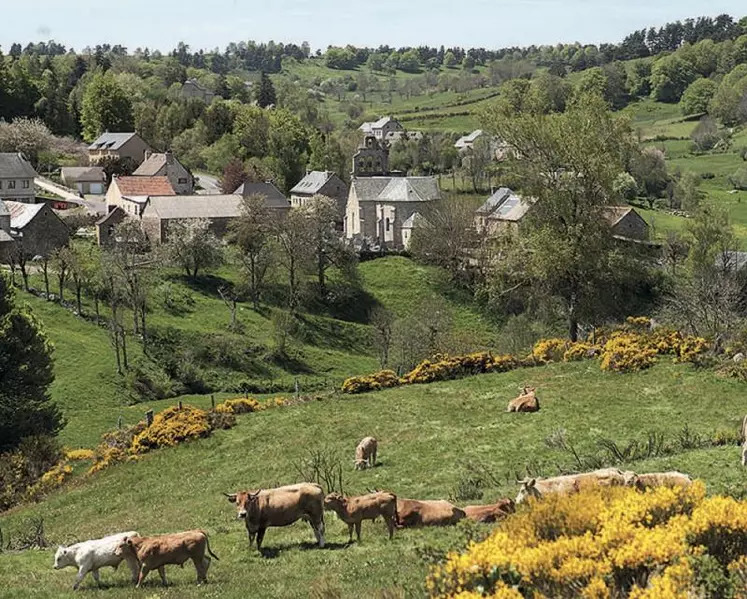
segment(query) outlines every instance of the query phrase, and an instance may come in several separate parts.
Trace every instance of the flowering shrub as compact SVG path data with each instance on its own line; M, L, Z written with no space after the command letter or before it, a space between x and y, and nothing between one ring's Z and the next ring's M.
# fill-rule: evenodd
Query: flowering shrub
M211 431L207 412L191 406L184 406L181 410L177 407L170 407L156 415L152 424L134 438L132 443L131 452L137 454L163 447L169 447L190 439L200 438L209 436Z
M538 341L532 348L531 356L537 363L544 364L550 362L557 362L562 360L569 344L568 340L557 338L551 338Z
M573 343L569 343L565 352L562 357L564 362L568 362L579 361L596 357L601 353L601 349L599 346L585 342L577 342Z
M66 450L64 454L65 459L72 461L79 461L92 460L95 458L95 454L93 450L89 449L81 448L82 449Z
M645 493L622 487L586 488L571 496L548 496L540 502L530 502L528 509L508 517L486 540L473 544L463 553L450 554L446 563L433 569L426 583L431 596L440 598L493 597L574 597L594 598L625 597L636 599L686 599L693 597L695 574L691 559L705 554L719 561L736 583L742 581L747 572L747 503L724 497L706 498L703 485L697 482L688 488L661 488Z
M489 372L504 372L519 367L516 359L509 355L504 355L494 358L489 352L480 352L460 356L438 355L431 360L426 360L422 362L413 370L403 376L402 384L420 384L452 379L471 375Z
M252 413L261 410L262 406L257 400L253 399L238 398L227 400L215 406L215 411L224 413L237 414Z
M27 493L28 499L37 499L49 492L61 486L72 473L73 469L66 460L62 460L49 470L44 473L36 484L28 488Z
M632 333L619 332L612 335L603 347L601 355L601 369L606 371L625 372L636 372L651 367L656 361L656 350L650 348L642 336Z
M342 392L350 394L355 394L378 390L384 388L399 386L400 382L395 372L388 370L382 370L378 372L367 376L351 377L345 380L342 387Z

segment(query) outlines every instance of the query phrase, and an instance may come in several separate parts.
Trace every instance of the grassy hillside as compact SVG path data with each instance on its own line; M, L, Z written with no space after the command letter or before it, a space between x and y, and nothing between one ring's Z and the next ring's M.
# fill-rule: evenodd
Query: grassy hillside
M168 278L174 287L190 294L194 305L178 316L167 312L154 294L149 315L149 326L161 329L173 328L186 335L193 334L204 340L213 339L208 346L212 353L247 351L252 358L244 362L245 372L218 359L213 370L227 382L244 379L259 386L273 383L288 391L299 381L301 389L338 387L346 377L377 370L378 362L370 342L371 331L368 325L322 314L302 314L300 328L290 343L291 360L277 362L267 358L266 353L274 344L274 330L269 308L256 313L248 304L240 304L238 316L244 332L237 334L228 331L229 313L216 291L219 281L237 276L233 270L225 269L216 277L205 279L200 286L190 285L180 278ZM125 424L137 421L152 404L128 406L128 397L116 372L114 352L106 329L79 318L57 305L19 291L19 298L28 303L43 325L55 348L55 382L51 389L52 396L61 406L69 422L60 437L69 446L93 445L104 431L114 428L120 416ZM380 304L404 319L416 312L424 299L444 298L456 332L482 346L491 345L492 327L482 316L470 296L453 292L438 269L418 265L406 258L391 257L363 263L360 267L364 301L352 299L339 310L365 319L370 306ZM131 338L129 343L130 361L134 364L142 354L139 343ZM93 313L93 302L85 301L86 313Z
M0 516L0 527L7 534L23 528L27 517L43 516L47 534L53 542L71 541L134 528L145 534L202 527L210 534L212 547L222 560L213 563L209 587L196 588L191 567L167 569L173 586L162 592L153 576L148 587L159 597L371 597L385 589L401 589L406 597L421 596L428 565L424 558L461 545L472 527L443 530L399 531L391 543L386 539L383 524L364 524L362 544L345 547L346 527L327 515L328 549L311 548L312 533L306 524L268 531L265 556L247 548L244 530L220 492L296 481L296 463L311 448L325 446L343 458L346 491L359 494L369 488L390 489L405 497L449 498L470 466L490 472L494 480L485 482L483 503L516 492L515 478L528 470L553 474L557 465L572 466L570 455L547 446L544 440L561 430L582 456L597 451L600 437L622 444L630 439L644 440L648 431L659 431L672 443L684 430L709 437L719 430L738 431L743 410L742 385L688 367L664 363L640 375L613 375L600 372L596 363L563 364L352 397L344 397L245 416L234 430L217 433L209 439L145 456L140 462L121 465L54 494L44 502ZM687 451L625 466L641 471L679 469L705 480L710 492L743 492L747 473L739 464L738 446ZM0 560L0 574L4 582L0 597L69 597L74 571L52 571L52 550L4 554ZM371 434L380 439L380 466L371 471L353 472L351 455L359 438ZM538 386L543 411L529 415L506 414L505 404L525 382ZM113 587L95 595L117 598L144 596L127 588L125 572L105 571L102 578Z

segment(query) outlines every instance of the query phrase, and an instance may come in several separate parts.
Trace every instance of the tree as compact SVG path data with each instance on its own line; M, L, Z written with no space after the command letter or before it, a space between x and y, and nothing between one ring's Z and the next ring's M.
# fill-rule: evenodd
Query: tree
M474 71L476 64L474 57L468 54L464 58L462 61L462 69L469 72Z
M120 132L125 131L131 131L134 127L134 121L132 107L129 99L117 82L111 72L95 74L86 87L83 98L81 117L81 124L83 128L83 136L86 141L92 141L106 131Z
M310 140L310 153L307 167L309 170L322 171L333 171L342 177L345 173L348 160L337 138L330 134L314 134Z
M171 262L184 270L187 276L193 279L197 277L200 271L219 266L223 260L222 248L219 240L210 229L211 223L209 219L197 218L196 219L180 220L170 225L164 250Z
M106 156L96 163L104 170L108 186L110 184L114 176L129 176L136 170L138 165L136 163L131 157L127 156L123 157L115 156Z
M466 175L470 178L474 192L478 194L486 178L486 175L493 158L492 143L489 136L483 135L476 140L472 146L464 155L462 159L462 168Z
M67 247L61 247L52 252L50 263L52 270L56 273L58 281L59 298L60 302L64 302L64 289L67 278L71 268L71 263L73 258L70 251Z
M678 102L686 89L696 78L697 74L691 63L685 60L675 53L658 59L653 65L650 78L652 90L651 94L654 99L658 101L672 103Z
M683 115L687 116L690 115L703 113L708 110L708 105L719 87L713 80L701 78L694 81L685 91L680 101L680 107Z
M638 192L638 186L634 177L627 172L623 172L618 175L613 184L613 190L618 198L622 201L627 202L635 198Z
M405 72L412 73L417 73L420 69L420 62L418 54L415 50L410 50L401 54L399 61L399 69Z
M747 110L742 110L747 94L747 64L741 64L724 77L710 103L708 109L709 114L729 127L747 121Z
M34 166L38 166L40 154L49 150L53 140L53 135L46 125L38 119L19 118L9 123L0 120L0 152L23 154Z
M525 196L534 200L527 216L526 228L518 243L513 244L513 259L497 264L497 269L511 268L514 280L510 287L527 285L561 301L570 340L577 340L580 320L595 319L606 306L600 302L600 293L609 289L616 276L616 253L605 212L607 206L615 197L613 185L632 149L632 135L626 121L613 117L602 98L590 95L575 103L564 114L503 116L499 111L488 112L485 118L485 128L508 144L513 151L522 157L515 165ZM507 292L498 285L498 295Z
M274 86L268 74L263 71L260 76L257 93L257 104L262 108L266 108L277 103L277 99Z
M48 390L54 379L52 353L53 349L43 332L39 323L29 309L19 307L15 304L13 290L4 275L0 274L0 370L2 383L0 387L0 453L15 448L23 438L36 435L55 435L63 428L65 421L58 407L50 398Z
M379 360L381 368L386 368L389 363L389 356L393 340L393 330L395 319L395 315L381 305L377 305L372 311L369 320L372 326L373 332L373 340L379 355Z
M291 311L295 313L300 301L300 287L302 275L310 271L313 243L307 216L300 210L291 210L287 216L274 225L274 236L278 245L278 260L287 273L288 291L288 304Z
M79 315L83 315L82 298L82 293L83 289L90 289L92 281L96 275L98 266L100 262L99 249L97 245L80 242L73 242L69 247L69 262L70 278L73 284L76 298L76 308Z
M386 56L377 52L375 52L370 54L367 60L367 65L369 69L373 72L382 72L386 58Z
M652 206L654 200L662 195L669 182L669 177L663 152L657 148L651 147L647 147L641 151L635 153L632 162L632 174L636 181L640 192L646 195Z
M238 158L233 158L224 168L220 183L222 193L227 194L233 194L247 180L248 176L243 164Z
M284 109L275 109L270 116L270 129L268 145L268 161L271 167L282 176L278 186L287 191L303 177L308 160L309 140L309 134L307 128L297 116Z
M458 60L453 52L450 50L445 53L443 63L445 67L449 68L453 68L457 66Z
M241 212L239 218L233 221L230 226L231 239L240 252L240 260L247 279L247 286L255 310L258 310L265 276L272 260L271 234L273 225L273 216L270 209L266 205L266 198L261 195L255 194L243 198L241 202Z
M698 124L691 134L691 138L699 151L707 151L712 149L717 145L721 138L716 121L712 118L708 116L703 116Z

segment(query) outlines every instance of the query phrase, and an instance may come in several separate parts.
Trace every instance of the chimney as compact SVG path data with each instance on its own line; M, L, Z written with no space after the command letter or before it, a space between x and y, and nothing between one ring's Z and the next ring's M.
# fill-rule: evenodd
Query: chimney
M152 151L148 149L149 150L145 150L144 154L144 158L146 161L151 157L152 153Z
M174 164L174 158L173 153L169 150L168 149L165 153L165 158L166 164L170 166Z

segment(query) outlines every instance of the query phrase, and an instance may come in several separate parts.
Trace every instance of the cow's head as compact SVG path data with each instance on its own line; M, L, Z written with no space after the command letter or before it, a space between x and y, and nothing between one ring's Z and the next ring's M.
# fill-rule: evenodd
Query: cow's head
M55 554L54 563L54 568L59 569L74 565L75 565L73 553L65 546L59 546Z
M131 537L125 537L119 542L114 551L114 554L119 557L127 557L136 556L136 550L133 542Z
M537 498L541 498L541 494L536 487L536 481L535 477L530 479L525 479L521 481L517 481L521 486L516 498L515 503L519 504L525 501L530 497Z
M237 509L237 518L242 519L250 518L252 514L256 512L258 508L258 501L260 490L255 492L247 491L241 491L231 494L223 494L227 497L228 501L236 505Z
M324 509L328 510L332 510L336 512L342 509L345 503L345 498L341 495L337 493L330 493L325 497L324 502Z
M522 389L522 395L526 395L535 394L536 390L536 387L532 387L524 386Z
M624 486L629 487L638 487L638 476L635 472L631 471L625 471L621 474L623 475Z
M364 459L356 459L354 463L354 466L355 470L365 470L368 466L368 462Z

